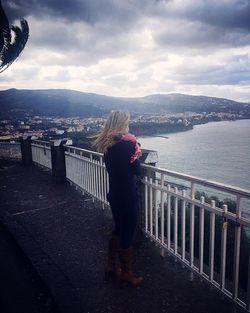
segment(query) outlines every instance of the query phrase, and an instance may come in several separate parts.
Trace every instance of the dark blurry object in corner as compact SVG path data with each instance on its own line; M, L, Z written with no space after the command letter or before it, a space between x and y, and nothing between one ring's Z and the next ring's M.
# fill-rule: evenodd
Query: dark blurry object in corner
M24 48L27 42L29 35L29 29L28 22L24 19L20 20L21 27L13 25L10 26L8 19L2 7L1 0L0 1L0 63L0 74L4 71L16 60Z

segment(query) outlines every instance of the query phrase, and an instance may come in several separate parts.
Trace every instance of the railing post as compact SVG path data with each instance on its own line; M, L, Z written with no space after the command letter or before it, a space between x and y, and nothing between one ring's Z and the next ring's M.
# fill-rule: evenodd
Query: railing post
M21 137L21 146L22 164L25 165L32 165L32 158L31 141L31 136L26 137L25 139Z
M141 182L138 187L139 191L140 198L139 213L139 226L142 230L145 224L145 185ZM158 161L158 155L157 151L143 149L142 152L142 156L140 160L142 164L143 163L148 165L155 166ZM141 178L145 178L143 177L147 176L149 180L149 178L155 179L155 173L151 171L145 170L147 169L142 168L141 173Z
M50 140L51 154L52 174L52 178L54 182L58 183L62 183L66 182L66 175L65 154L65 149L64 145L70 145L72 144L72 140L68 139L61 139L57 140Z

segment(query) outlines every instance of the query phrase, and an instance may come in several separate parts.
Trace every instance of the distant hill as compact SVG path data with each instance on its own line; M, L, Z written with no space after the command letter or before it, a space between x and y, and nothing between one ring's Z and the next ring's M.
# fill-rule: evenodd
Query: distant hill
M221 98L201 96L193 96L181 94L158 94L135 98L129 98L113 97L91 93L86 93L77 91L60 89L38 90L26 90L10 89L8 90L0 91L0 119L4 119L12 117L23 117L26 115L59 116L66 117L74 116L87 117L97 117L107 113L112 109L120 109L138 113L172 113L192 111L195 112L231 112L238 113L244 111L250 112L250 104L238 102Z

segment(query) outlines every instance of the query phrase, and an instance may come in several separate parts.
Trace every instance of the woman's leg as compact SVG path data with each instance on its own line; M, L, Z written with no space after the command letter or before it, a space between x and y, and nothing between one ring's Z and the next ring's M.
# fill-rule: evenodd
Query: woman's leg
M115 278L117 276L117 272L119 272L120 271L116 269L116 258L118 254L119 250L120 238L120 220L119 211L117 210L117 206L111 201L110 200L110 205L112 213L114 224L114 229L112 233L112 235L108 243L108 255L107 264L105 270L105 276L106 280Z
M139 285L142 282L143 278L138 276L135 276L132 271L132 265L133 257L132 244L136 228L138 215L138 206L131 205L125 209L123 209L121 215L120 225L121 229L120 236L120 247L121 247L119 255L121 264L121 273L120 277L121 281L130 283L135 286Z
M134 206L130 205L129 207L120 209L120 219L119 223L120 231L120 247L123 249L127 249L132 246L133 239L135 234L136 226L137 225L138 211L137 206Z
M119 237L120 235L121 229L120 220L121 220L119 207L118 206L116 203L112 202L110 202L110 205L113 219L114 225L113 234L114 234Z

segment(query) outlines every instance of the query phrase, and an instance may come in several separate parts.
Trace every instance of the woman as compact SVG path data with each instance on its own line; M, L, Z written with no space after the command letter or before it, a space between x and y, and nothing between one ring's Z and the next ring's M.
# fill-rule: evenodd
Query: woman
M118 253L122 270L119 275L120 280L134 285L138 285L143 281L142 277L135 276L132 271L132 243L136 227L138 211L138 198L136 184L136 176L140 176L140 164L139 159L142 154L135 137L128 132L129 115L121 111L114 111L110 113L103 129L95 141L96 146L98 151L104 153L104 160L109 176L109 192L107 196L111 208L114 224L114 230L111 238L109 242L108 260L105 272L106 278L116 276L118 272L116 271L115 262Z

